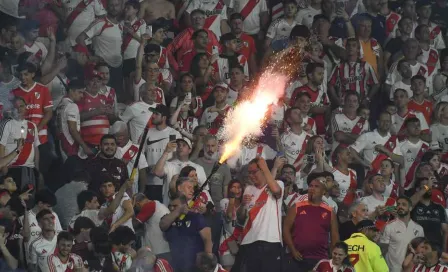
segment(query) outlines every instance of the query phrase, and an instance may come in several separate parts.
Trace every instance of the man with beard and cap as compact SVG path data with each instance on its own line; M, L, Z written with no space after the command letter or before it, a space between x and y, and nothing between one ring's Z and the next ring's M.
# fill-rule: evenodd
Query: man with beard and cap
M379 245L385 255L386 261L391 272L402 272L402 264L405 258L409 243L416 237L424 237L424 233L423 228L412 220L409 213L412 211L412 202L408 197L402 196L397 199L397 218L386 225L380 239Z
M422 226L427 239L435 242L446 251L448 229L447 218L444 208L431 200L433 180L434 179L422 177L417 179L415 183L415 187L420 198L412 210L411 217L415 222Z
M227 187L229 183L232 178L229 166L226 164L224 164L219 167L217 172L210 178L210 191L212 199L214 203L220 203L221 200L226 197ZM204 156L192 161L203 167L204 170L207 177L209 176L213 167L219 159L218 146L218 141L216 136L211 135L207 135L204 139L204 145L203 149L204 153ZM215 220L213 219L214 225L212 225L212 237L214 244L218 246L220 237L222 233L222 226L220 205L215 205L216 212L214 216Z
M99 193L100 187L104 173L110 174L114 180L112 181L121 185L129 178L126 164L122 160L115 158L115 154L117 150L117 142L115 136L107 134L102 137L100 144L100 151L96 157L86 162L85 167L91 178L91 181L89 185L89 190Z
M308 199L297 203L289 208L283 227L283 232L284 240L290 252L288 263L289 271L309 271L322 259L327 258L329 247L334 245L339 240L339 236L337 218L333 208L326 204L323 199L326 191L326 174L322 173L312 173L307 177L308 189Z
M370 220L363 220L356 225L357 229L356 233L352 234L350 238L344 241L348 246L348 252L351 264L353 265L356 271L371 272L389 272L389 269L382 255L380 248L376 243L378 232L374 222Z

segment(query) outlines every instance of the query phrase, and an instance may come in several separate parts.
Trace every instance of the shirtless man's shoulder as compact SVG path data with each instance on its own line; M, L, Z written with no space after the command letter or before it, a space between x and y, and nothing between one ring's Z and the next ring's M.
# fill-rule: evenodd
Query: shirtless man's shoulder
M139 15L140 18L145 20L147 24L151 23L155 20L161 17L168 19L175 19L175 9L174 4L167 0L144 0L141 4Z

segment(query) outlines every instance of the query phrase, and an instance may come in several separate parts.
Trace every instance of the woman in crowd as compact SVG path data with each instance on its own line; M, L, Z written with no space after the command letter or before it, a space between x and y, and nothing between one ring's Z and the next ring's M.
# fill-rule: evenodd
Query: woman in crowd
M194 76L197 94L201 97L205 108L213 104L213 102L208 100L209 98L212 99L211 93L215 84L218 82L219 76L216 72L214 66L213 68L213 63L216 62L216 57L212 56L210 60L209 57L206 53L199 53L194 56L192 61L190 69L190 73Z
M201 97L196 95L196 88L194 82L194 76L188 73L186 73L180 76L180 84L177 92L177 96L173 98L171 102L170 109L171 115L175 112L177 108L180 104L182 102L189 105L189 112L191 111L192 115L196 117L201 115L203 110L202 105L202 101Z
M305 182L308 175L312 172L319 172L326 171L331 172L332 168L329 163L327 156L325 156L325 152L324 139L320 136L316 135L311 137L308 141L305 149L305 153L303 157L303 161L300 167L300 174L299 179L300 179L299 189L306 189L300 186L300 185L305 186Z
M336 243L332 252L332 259L322 260L314 267L313 272L323 272L332 271L351 272L355 271L349 261L348 256L348 245L343 242Z

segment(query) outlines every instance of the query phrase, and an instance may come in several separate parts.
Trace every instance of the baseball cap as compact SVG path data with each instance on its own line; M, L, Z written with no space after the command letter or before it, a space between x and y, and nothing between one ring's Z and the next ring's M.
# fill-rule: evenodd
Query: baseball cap
M162 104L158 104L155 108L149 108L151 109L148 109L154 113L158 113L162 115L163 116L164 116L168 117L170 114L169 108L166 106Z
M417 1L416 5L416 9L418 9L425 6L431 6L431 4L430 0L419 0L421 1Z
M84 89L85 88L85 84L84 81L77 78L70 80L68 84L68 88L74 90L80 89Z
M360 231L367 229L372 229L376 231L378 231L378 229L373 221L371 220L366 219L359 222L356 226L358 232L362 232Z
M184 137L182 138L180 138L176 140L176 142L183 141L190 147L191 150L192 148L192 144L190 140L188 138Z
M218 88L222 88L226 90L229 88L227 84L223 82L222 82L215 84L213 88L213 92L216 88L220 87Z

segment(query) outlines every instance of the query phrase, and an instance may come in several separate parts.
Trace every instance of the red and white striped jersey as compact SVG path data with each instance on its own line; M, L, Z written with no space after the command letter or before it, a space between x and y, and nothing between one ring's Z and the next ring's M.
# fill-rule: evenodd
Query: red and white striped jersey
M177 123L181 129L183 129L188 132L192 134L194 129L198 126L198 119L194 117L190 116L186 118L185 119L180 116L179 115L177 122Z
M69 253L68 259L65 263L61 260L57 254L51 254L51 255L47 257L48 269L49 272L76 272L75 268L83 268L84 264L82 258L78 255L73 253Z
M386 36L388 37L393 31L395 27L396 26L397 26L401 18L401 15L392 11L386 16L386 26L385 24L386 32Z
M407 190L413 187L414 178L415 174L415 170L420 163L422 156L429 150L429 146L427 143L420 140L415 144L406 139L406 140L400 142L399 147L403 157L404 158L405 184L401 184L405 190Z
M357 92L363 100L368 94L368 86L374 85L379 83L375 72L372 66L368 63L364 61L358 61L350 63L343 62L334 67L333 71L330 77L328 84L339 87L342 92L342 101L344 98L346 90L353 90Z
M334 167L332 172L334 176L334 180L338 183L340 190L340 194L338 198L337 199L338 202L343 202L347 195L348 190L351 189L356 189L357 184L356 179L357 181L357 176L355 171L351 169L347 169L349 170L347 174L344 173L335 167Z
M86 143L97 146L99 144L102 137L109 132L110 123L108 117L105 115L98 115L93 117L88 120L81 121L81 134L82 138ZM87 92L84 92L84 96L82 100L78 104L79 109L80 113L94 110L104 106L106 103L106 97L100 94L93 96Z
M226 6L223 0L191 0L186 11L189 15L194 9L200 9L204 11L207 17L203 28L211 30L217 37L221 37L221 24L222 20L227 20L227 10L229 7ZM228 2L233 3L232 0ZM233 8L231 5L230 8Z
M39 271L50 271L47 259L50 255L54 254L57 247L57 234L55 234L52 240L47 240L40 235L39 237L30 243L28 252L29 258L29 263L37 265Z
M419 264L413 268L412 272L448 272L448 266L443 265L439 263L434 266L430 267L427 267L423 264Z
M440 69L439 55L437 49L431 47L427 50L425 50L421 48L421 52L419 56L417 58L418 61L427 65L428 69L428 77L432 77L434 72Z
M369 131L369 125L368 121L363 118L358 116L353 119L351 119L343 113L333 115L331 122L331 126L333 139L332 149L335 150L339 143L334 136L336 132L341 132L355 134L360 135L368 131Z
M225 57L224 55L220 55L218 59L213 65L215 69L219 74L220 81L230 84L230 68L232 64L230 59L234 57ZM247 59L242 55L238 55L237 58L238 63L244 68L244 73L247 81L249 78L248 62Z
M22 97L26 103L27 113L25 117L27 120L33 122L36 126L40 124L44 116L45 111L48 107L50 110L53 106L53 103L51 95L47 87L39 83L35 82L30 89L26 89L21 86L13 90L12 89L12 94L17 97ZM47 136L48 134L47 125L39 131L39 137L42 144L47 142Z
M313 270L313 271L318 272L353 272L355 271L354 268L350 267L346 265L337 266L333 265L331 258L330 260L320 260L316 265Z
M9 154L15 150L17 146L17 141L22 138L25 140L23 148L19 155L14 158L9 164L9 167L24 167L35 168L35 150L40 144L36 126L35 124L29 121L25 120L20 121L12 119L4 119L0 124L0 145L5 146L5 154Z
M63 152L66 156L70 156L77 155L78 151L78 145L73 138L69 130L68 121L76 122L78 133L81 127L80 114L78 106L68 97L64 97L58 107L56 111L57 121L58 135L61 142L61 147Z
M397 82L402 80L402 78L397 69L398 63L398 61L392 64L386 79L386 84L391 85L392 85ZM413 65L410 65L412 73L412 77L418 74L428 78L428 67L424 64L418 61Z
M403 116L401 116L397 113L393 114L391 118L392 119L391 132L394 135L404 135L402 134L406 132L406 129L404 125L405 120L416 117L420 120L421 130L423 132L429 132L429 127L424 116L421 112L408 110L408 112ZM400 139L401 141L404 137Z

